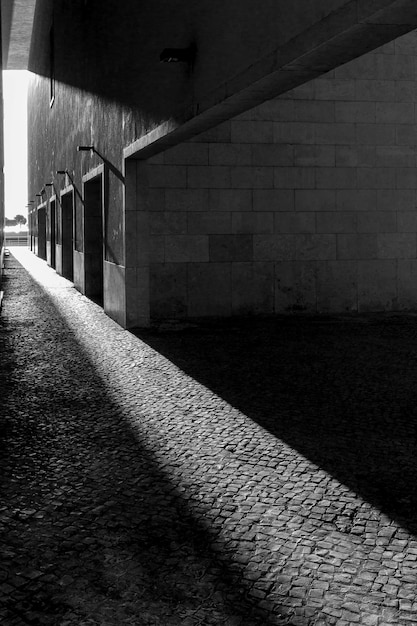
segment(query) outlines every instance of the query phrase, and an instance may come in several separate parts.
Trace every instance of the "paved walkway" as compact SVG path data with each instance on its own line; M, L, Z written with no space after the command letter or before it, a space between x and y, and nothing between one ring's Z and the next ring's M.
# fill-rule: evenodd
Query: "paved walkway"
M417 401L417 317L411 315L269 320L188 326L167 326L136 336L121 329L63 279L27 251L15 249L17 257L29 272L11 256L6 262L5 295L0 321L0 626L40 625L231 626L280 625L299 626L417 624Z

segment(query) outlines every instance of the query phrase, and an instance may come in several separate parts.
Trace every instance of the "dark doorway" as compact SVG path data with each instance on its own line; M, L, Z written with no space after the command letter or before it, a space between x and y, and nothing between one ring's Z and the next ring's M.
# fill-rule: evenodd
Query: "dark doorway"
M50 213L49 211L50 219L50 263L51 267L56 268L56 201L51 199L50 204Z
M56 268L56 238L55 234L56 214L56 209L55 200L51 200L49 203L49 207L46 212L46 258L47 262L51 267Z
M85 231L84 235L85 247L85 295L102 306L103 304L103 200L104 196L103 191L103 176L99 175L89 180L84 182L84 227Z
M38 208L38 256L46 261L46 210L45 206Z
M62 219L62 275L69 280L73 282L73 247L74 207L74 196L73 191L65 194L61 196Z

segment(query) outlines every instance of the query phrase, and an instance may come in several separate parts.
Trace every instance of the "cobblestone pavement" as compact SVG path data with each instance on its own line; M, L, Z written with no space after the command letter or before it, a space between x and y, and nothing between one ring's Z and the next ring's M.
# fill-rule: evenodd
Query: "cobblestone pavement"
M17 258L30 269L31 275L12 256L6 260L5 295L0 321L0 626L41 625L229 626L284 625L299 626L417 624L417 473L416 468L417 316L395 315L269 320L193 325L167 325L135 335L125 331L28 251L16 250Z

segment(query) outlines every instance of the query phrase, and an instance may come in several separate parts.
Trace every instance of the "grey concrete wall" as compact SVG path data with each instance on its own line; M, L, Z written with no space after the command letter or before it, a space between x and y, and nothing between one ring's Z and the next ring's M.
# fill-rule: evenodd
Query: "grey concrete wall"
M150 251L150 317L174 317L307 311L316 312L396 310L417 309L416 110L417 84L415 77L417 36L414 32L289 93L253 109L184 144L151 159L148 163Z
M67 169L77 197L82 193L82 178L104 162L108 172L105 226L105 310L118 320L136 320L129 313L131 294L149 291L149 266L140 261L140 265L131 264L132 251L124 243L127 222L124 155L143 158L142 148L155 150L188 137L263 100L269 95L287 90L362 52L411 28L417 19L412 0L373 0L372 4L353 0L295 0L289 9L286 0L268 0L259 7L248 0L205 3L185 3L179 0L146 0L142 2L125 2L90 0L39 0L37 4L29 68L33 72L29 93L29 201L48 183L53 183L57 197L69 181L55 172ZM253 162L252 169L229 169L230 181L218 180L231 165L218 155L204 166L188 159L179 165L167 163L176 178L176 167L185 168L188 190L206 190L212 201L216 190L240 190L278 191L273 165ZM197 285L210 263L210 273L217 262L219 274L206 281L217 281L226 263L262 263L262 258L248 260L232 252L220 252L256 236L277 233L246 232L250 225L238 227L234 221L228 232L199 233L202 227L191 223L184 235L197 246L211 236L207 259L200 251L181 261L181 239L173 241L167 262L178 263L200 263L196 276L186 285ZM194 65L159 64L159 55L164 47L184 47L194 43L197 50ZM263 290L252 303L236 295L228 307L231 312L268 309ZM82 205L77 201L75 212L77 260L77 285L82 285L82 243L77 225L82 218ZM226 125L234 134L216 143L244 144L252 141L250 128L246 139L239 139L235 125L251 121L244 117ZM77 153L77 145L95 145L96 153ZM265 260L267 277L262 276L259 282L269 284L270 262ZM191 314L198 314L203 305L197 301L190 308ZM257 128L279 121L275 118L258 121ZM176 190L166 168L168 190ZM126 283L135 285L128 298L125 291ZM195 143L215 143L209 136ZM54 61L53 84L50 76L52 53ZM274 285L271 308L276 309ZM235 279L243 285L248 278ZM259 264L248 273L261 270ZM151 189L159 188L151 179ZM270 134L266 143L275 141Z

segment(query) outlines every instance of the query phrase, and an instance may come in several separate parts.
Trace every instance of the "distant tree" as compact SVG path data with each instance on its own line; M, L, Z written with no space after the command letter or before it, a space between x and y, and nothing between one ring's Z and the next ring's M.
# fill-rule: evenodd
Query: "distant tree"
M15 222L20 226L26 225L27 219L22 215L19 214L14 217Z
M15 219L6 218L5 223L6 226L10 226L10 227L18 225Z

